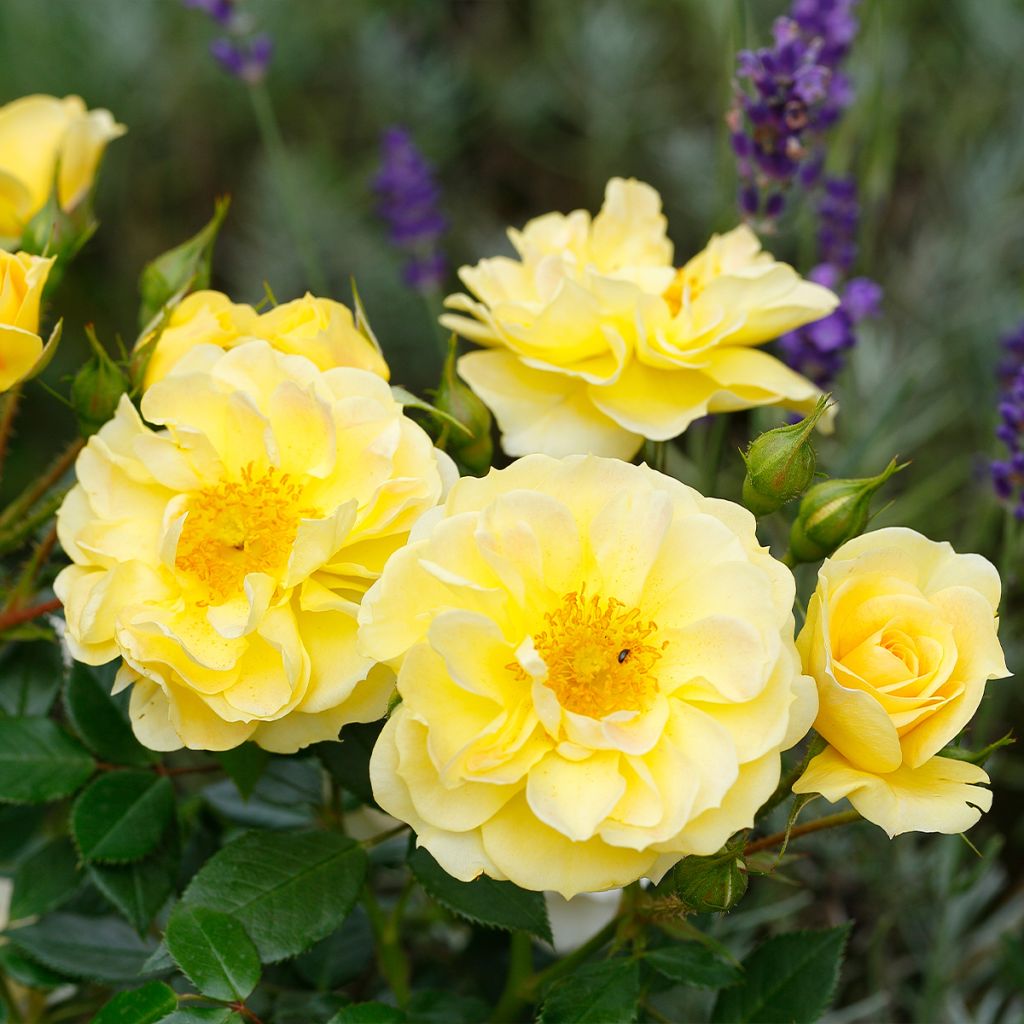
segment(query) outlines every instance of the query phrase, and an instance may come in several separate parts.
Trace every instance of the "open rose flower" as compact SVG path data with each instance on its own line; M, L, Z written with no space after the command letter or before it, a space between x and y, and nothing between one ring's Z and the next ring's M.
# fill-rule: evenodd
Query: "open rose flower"
M136 735L152 749L227 749L250 739L271 750L287 752L336 735L342 724L381 717L393 687L392 672L356 650L356 617L361 599L418 517L441 497L455 470L420 427L404 416L385 381L366 370L343 368L322 372L309 360L276 352L264 341L251 341L227 352L206 344L190 350L169 375L146 391L141 407L149 428L124 396L113 419L92 438L77 460L77 482L58 513L59 540L74 563L60 574L54 588L65 605L67 642L74 657L92 665L123 658L115 688L133 687L129 712Z
M733 503L709 498L648 468L591 456L552 459L538 454L478 479L460 479L443 506L427 513L362 602L359 640L364 654L397 666L401 700L377 742L370 765L374 794L383 809L413 826L419 840L451 875L467 881L483 873L534 890L556 889L564 897L621 886L645 875L659 877L683 855L714 853L735 830L748 826L779 780L780 752L803 737L817 709L813 684L801 672L792 636L793 575L756 542L754 516Z
M827 288L802 280L792 268L773 259L745 225L711 239L706 249L676 269L658 192L645 183L614 178L608 184L603 209L593 218L584 210L540 216L509 236L519 258L489 258L458 272L469 293L450 296L445 303L457 313L442 316L442 324L487 348L461 357L458 372L494 411L508 454L546 453L554 456L586 452L629 459L646 439L669 440L705 414L776 404L808 413L819 395L817 387L756 346L832 312L839 300Z
M814 726L831 746L812 760L793 791L821 794L834 802L846 796L861 815L882 827L892 836L909 831L957 833L969 828L991 804L987 774L977 765L938 754L971 720L980 703L987 680L1008 675L997 633L1000 581L996 569L980 555L955 553L948 543L936 543L907 528L890 528L867 533L843 545L823 564L798 643L805 670L817 681L821 708Z
M117 123L109 111L102 109L89 111L80 97L69 96L62 99L44 95L30 95L0 106L0 241L20 238L28 222L46 203L56 180L58 201L63 211L70 212L85 199L92 187L97 168L108 143L126 132L124 126Z
M280 352L304 356L322 370L346 366L364 369L388 380L389 369L378 349L356 328L351 310L340 302L307 294L302 298L278 305L260 315L251 305L235 302L220 292L205 290L189 294L175 308L154 345L150 336L139 340L139 348L146 351L148 360L144 380L146 389L165 377L185 354L198 345L211 344L227 350L259 337Z

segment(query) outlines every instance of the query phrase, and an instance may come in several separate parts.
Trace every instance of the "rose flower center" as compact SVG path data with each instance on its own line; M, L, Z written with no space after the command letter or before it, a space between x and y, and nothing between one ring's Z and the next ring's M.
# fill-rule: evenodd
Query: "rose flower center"
M237 481L222 481L193 495L177 546L176 567L194 579L209 593L211 603L221 602L240 592L246 575L255 572L278 576L286 565L300 520L315 515L315 510L301 505L302 487L286 474L280 474L273 466L261 476L256 476L250 463Z
M544 617L545 629L534 637L534 646L548 667L547 684L566 710L595 718L602 718L617 711L643 711L649 707L657 691L657 681L651 672L667 644L655 645L647 642L657 628L653 622L643 620L638 609L630 608L613 598L589 597L582 591L565 595L561 603Z

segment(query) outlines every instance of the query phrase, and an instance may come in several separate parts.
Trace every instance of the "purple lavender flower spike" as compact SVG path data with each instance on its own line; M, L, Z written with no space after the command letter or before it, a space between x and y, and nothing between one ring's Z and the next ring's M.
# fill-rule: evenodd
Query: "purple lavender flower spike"
M447 265L438 243L447 229L447 221L439 209L440 189L435 180L433 169L417 148L409 132L401 126L391 126L381 136L381 164L372 186L378 197L378 213L389 226L389 237L395 246L407 252L410 257L404 272L405 281L418 291L429 292L438 289L446 277Z
M228 26L234 15L234 7L233 0L183 0L184 7L201 10L222 26Z
M1017 329L1002 339L1004 356L996 370L1003 390L997 407L1000 420L995 432L997 438L1007 450L1007 457L991 461L991 472L993 487L998 498L1012 508L1015 519L1024 520L1024 322Z
M235 77L242 77L245 67L245 56L238 45L226 37L221 37L214 40L210 45L210 53L220 66L228 73Z
M809 189L817 185L824 164L823 137L854 99L849 79L839 70L856 36L859 24L852 12L860 0L793 0L790 16L777 19L772 28L773 46L754 51L746 50L737 53L735 98L728 119L743 188L756 188L761 194L756 205L746 201L740 206L747 217L762 216L769 226L782 210L784 203L772 198L797 184Z

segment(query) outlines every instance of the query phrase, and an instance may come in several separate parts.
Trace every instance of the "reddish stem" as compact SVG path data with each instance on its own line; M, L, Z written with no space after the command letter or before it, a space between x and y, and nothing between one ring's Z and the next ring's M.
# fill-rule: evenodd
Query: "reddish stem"
M26 608L11 610L0 614L0 632L7 630L59 609L62 603L59 599L55 598L40 604Z

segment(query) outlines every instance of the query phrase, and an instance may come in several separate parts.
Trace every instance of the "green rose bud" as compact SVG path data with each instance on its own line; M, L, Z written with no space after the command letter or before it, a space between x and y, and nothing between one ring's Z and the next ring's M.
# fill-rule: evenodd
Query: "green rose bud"
M145 331L167 303L191 292L209 287L213 249L220 228L231 204L228 198L217 200L213 217L198 233L183 243L165 252L146 265L140 278L139 287L142 300L139 317L140 327Z
M812 562L826 557L844 543L862 533L870 518L870 502L872 497L892 475L905 467L908 463L899 466L894 457L885 469L875 477L860 479L829 479L811 488L803 498L790 535L790 556L794 562Z
M55 184L46 202L25 226L19 245L20 250L36 255L57 257L57 261L52 267L46 284L45 295L50 295L60 282L67 265L98 229L98 223L92 215L90 203L84 203L71 215L61 208Z
M757 516L767 515L804 492L812 484L817 460L810 438L816 425L829 406L830 396L822 395L809 415L798 423L777 428L763 433L752 442L743 457L748 471L743 484L743 504Z
M684 913L704 913L728 911L738 903L745 893L748 883L748 876L742 855L743 842L734 842L711 856L688 856L679 861L656 887L655 896L676 903Z
M453 334L449 342L449 347L442 373L441 382L434 398L436 408L452 417L466 427L464 432L447 423L439 441L439 446L449 453L463 471L479 476L485 474L490 467L493 451L491 428L492 418L486 406L456 373L456 339Z
M91 325L85 331L95 353L79 370L72 381L70 400L83 437L89 437L97 431L113 416L121 396L129 389L130 383L126 374L108 354L99 342Z

